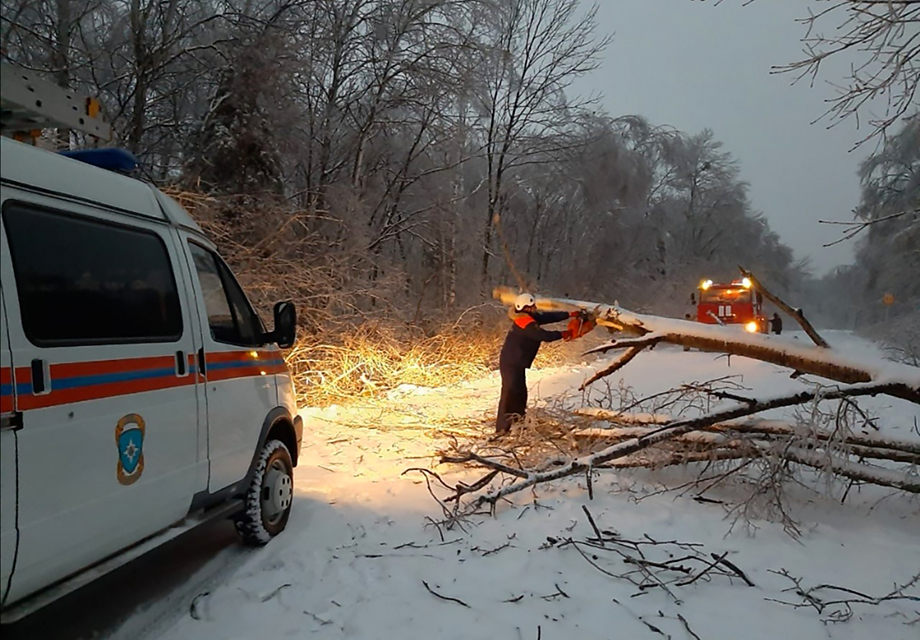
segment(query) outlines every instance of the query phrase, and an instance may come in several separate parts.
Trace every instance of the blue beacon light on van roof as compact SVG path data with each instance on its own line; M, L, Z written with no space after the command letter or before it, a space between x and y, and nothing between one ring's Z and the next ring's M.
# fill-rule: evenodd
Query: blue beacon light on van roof
M124 174L132 172L138 165L137 159L131 152L120 148L104 148L100 149L89 149L69 151L60 151L59 154L100 168Z

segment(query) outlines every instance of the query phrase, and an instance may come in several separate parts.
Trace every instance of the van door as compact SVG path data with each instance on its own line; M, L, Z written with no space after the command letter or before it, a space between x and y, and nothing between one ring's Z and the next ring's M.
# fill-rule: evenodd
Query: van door
M199 367L203 370L207 411L210 470L209 491L213 493L233 485L245 477L254 456L262 426L269 412L278 405L275 374L286 370L279 350L263 344L264 326L245 296L244 292L220 257L199 240L187 238L199 295L198 306L203 332L203 348L199 357Z
M17 469L16 442L17 416L14 412L12 362L9 347L7 324L3 298L5 293L0 279L0 605L4 602L13 572L18 538L16 505L17 501ZM0 254L5 251L5 239L0 228Z
M15 403L23 421L17 435L19 467L19 544L15 575L6 601L14 601L82 569L184 518L194 493L198 455L196 385L189 360L193 353L190 310L176 277L177 254L175 239L165 224L4 186L2 218L9 248L0 259L17 394Z

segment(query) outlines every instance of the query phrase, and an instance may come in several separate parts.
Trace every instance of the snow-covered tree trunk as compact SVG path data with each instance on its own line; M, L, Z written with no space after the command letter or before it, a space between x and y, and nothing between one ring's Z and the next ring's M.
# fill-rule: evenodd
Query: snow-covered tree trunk
M810 374L847 384L875 384L881 387L879 392L920 404L920 368L882 361L857 361L830 348L793 344L789 341L772 336L745 332L735 327L725 327L631 312L616 305L557 298L537 298L537 307L543 309L586 309L596 316L597 325L632 336L613 340L608 344L591 351L604 352L615 349L631 349L626 355L609 367L595 375L589 382L611 374L623 366L643 349L652 348L659 343L668 343L706 351L742 356L789 368L800 374ZM494 290L493 297L509 305L517 293L514 289L503 287Z

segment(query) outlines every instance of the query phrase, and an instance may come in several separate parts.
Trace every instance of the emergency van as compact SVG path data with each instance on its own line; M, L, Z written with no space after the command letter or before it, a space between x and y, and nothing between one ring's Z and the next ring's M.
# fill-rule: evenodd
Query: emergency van
M274 328L268 332L214 245L179 204L149 184L97 165L123 169L132 156L111 148L61 155L4 136L0 141L0 621L19 618L203 522L220 517L232 518L245 543L263 545L285 528L291 510L293 469L297 465L303 429L296 407L292 379L279 350L293 345L296 322L294 304L282 301L274 307ZM3 80L3 133L51 124L79 128L68 115L56 116L33 102L53 103L55 87L5 66ZM93 113L77 112L86 127L99 125ZM13 91L25 87L25 99Z

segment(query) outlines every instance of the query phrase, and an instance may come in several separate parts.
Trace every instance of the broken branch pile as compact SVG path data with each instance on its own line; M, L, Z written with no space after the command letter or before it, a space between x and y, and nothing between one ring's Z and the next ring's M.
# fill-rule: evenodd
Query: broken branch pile
M866 434L855 434L846 429L830 431L793 425L774 420L748 419L714 424L701 431L685 433L667 441L667 447L651 448L635 459L621 461L610 466L640 466L657 467L701 461L775 457L821 470L829 470L850 479L898 488L913 493L920 493L920 479L909 474L910 466L920 466L920 442L903 441ZM654 416L633 416L616 412L585 408L575 413L601 421L601 426L572 430L573 437L611 442L643 438L655 431L660 423ZM897 470L891 464L884 467L868 464L868 459L905 464L908 468Z
M911 493L920 493L920 442L901 441L870 434L856 433L852 425L857 418L870 423L851 398L879 393L878 385L853 385L839 388L816 388L767 399L748 399L690 418L591 409L555 417L555 431L536 425L536 417L518 431L518 438L525 438L526 448L512 440L501 447L489 446L477 451L459 448L442 456L442 462L471 464L489 470L490 480L495 472L511 480L497 487L493 484L458 485L449 501L466 502L464 512L495 504L506 497L533 486L584 473L590 493L593 474L602 468L659 467L692 463L705 463L699 480L708 490L720 483L703 474L715 463L736 462L717 477L725 478L737 471L750 467L759 490L776 489L778 477L788 472L790 463L856 482L870 483ZM752 415L771 409L794 406L811 402L810 423L800 425L752 419ZM823 402L844 399L848 402L827 410L821 408ZM527 431L541 433L542 441L527 440ZM736 395L710 388L707 394Z
M806 320L801 310L793 309L768 292L754 275L742 270L758 290L791 314L816 344L809 346L771 336L750 334L728 327L636 314L616 306L552 298L537 299L538 309L585 309L613 333L628 334L590 353L625 349L622 355L583 383L582 389L622 368L644 350L663 343L752 358L793 369L793 376L805 384L797 391L771 397L746 397L728 384L689 386L656 394L659 409L621 403L617 412L597 410L551 417L549 429L536 423L533 415L501 446L457 447L441 456L442 462L472 465L488 471L482 481L457 485L446 503L452 503L455 518L489 507L524 489L583 473L589 494L593 493L592 480L599 468L650 467L704 463L695 485L705 491L738 474L754 487L754 496L769 495L767 513L778 516L794 533L796 527L783 506L783 487L802 467L817 470L821 476L844 479L847 492L854 483L868 483L916 494L920 492L920 443L895 440L857 431L877 428L874 420L855 402L858 397L886 395L920 405L920 369L888 362L851 359L831 347ZM767 410L805 409L803 418L792 423L759 420L753 417ZM513 299L513 289L496 289L493 296L507 303ZM833 382L804 381L803 374L828 379ZM650 414L634 413L636 409L654 409ZM720 472L714 476L705 475L712 468Z
M686 590L705 583L731 584L741 588L757 587L756 578L761 591L775 591L776 587L760 583L771 576L748 574L741 568L742 560L729 558L730 552L707 552L702 544L675 540L658 540L647 534L630 539L616 531L601 527L586 506L583 510L594 535L581 538L572 536L548 537L540 549L575 550L592 567L604 575L633 584L636 588L633 598L655 591L662 591L680 606ZM920 602L917 587L920 583L920 573L881 595L872 595L848 587L824 583L806 586L804 579L796 577L785 569L767 571L791 583L790 587L780 590L776 597L766 597L765 600L799 609L813 609L824 623L845 623L869 607L898 602ZM652 631L664 637L671 638L657 624L633 612L615 598L614 603L624 607ZM679 620L692 638L700 638L682 615L667 616L660 609L657 616L662 620ZM905 617L904 611L890 607L885 616ZM907 627L916 624L917 620L903 622Z
M574 548L591 566L608 576L628 581L637 587L636 597L651 590L660 589L670 596L677 604L682 603L675 590L679 587L686 587L701 582L709 582L717 578L724 578L731 584L737 583L755 587L754 583L739 566L727 559L728 553L704 553L702 544L682 542L677 540L657 540L646 534L638 539L630 539L610 529L601 529L588 509L583 506L583 510L595 535L583 539L547 537L542 549L555 547L559 549Z

